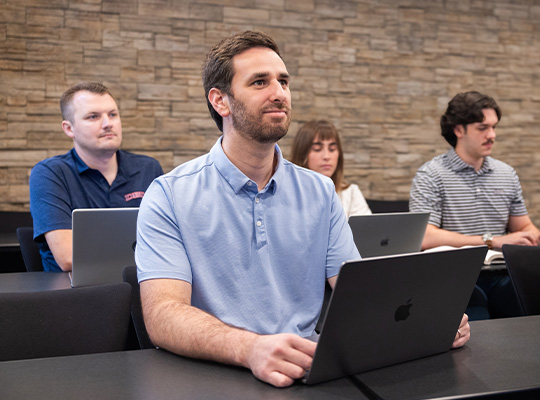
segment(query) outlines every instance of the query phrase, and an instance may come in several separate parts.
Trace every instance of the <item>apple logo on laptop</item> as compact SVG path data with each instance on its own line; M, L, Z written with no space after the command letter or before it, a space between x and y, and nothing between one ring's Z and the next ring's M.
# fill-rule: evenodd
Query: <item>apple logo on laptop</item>
M411 303L412 299L409 299L406 303L398 307L395 313L395 319L397 322L405 320L409 317L410 313L410 308L411 308L413 304Z
M383 238L380 243L381 246L387 246L389 243L389 238L388 236L384 238Z

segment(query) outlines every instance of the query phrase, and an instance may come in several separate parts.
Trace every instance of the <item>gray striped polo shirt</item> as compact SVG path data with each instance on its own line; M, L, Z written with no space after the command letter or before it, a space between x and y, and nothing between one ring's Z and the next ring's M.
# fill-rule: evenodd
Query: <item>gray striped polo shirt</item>
M445 154L440 155L423 165L417 172L412 183L410 195L410 211L417 212L430 211L429 223L446 230L468 235L481 235L488 232L496 236L506 234L509 216L518 216L527 215L519 179L514 169L507 164L491 157L486 157L479 171L475 171L473 167L463 161L452 148Z

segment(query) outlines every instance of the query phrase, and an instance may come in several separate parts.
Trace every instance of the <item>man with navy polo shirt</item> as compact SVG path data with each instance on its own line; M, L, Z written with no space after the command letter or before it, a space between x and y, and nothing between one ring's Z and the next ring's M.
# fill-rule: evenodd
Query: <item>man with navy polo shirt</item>
M74 209L89 208L138 207L146 190L154 178L164 174L158 161L150 157L119 150L122 140L122 127L117 105L108 88L99 83L89 82L82 82L70 88L62 95L60 103L63 120L62 127L65 134L73 140L74 146L68 153L49 158L38 163L32 170L30 178L30 208L34 225L34 239L39 246L45 271L70 271L72 263L72 228L71 214Z

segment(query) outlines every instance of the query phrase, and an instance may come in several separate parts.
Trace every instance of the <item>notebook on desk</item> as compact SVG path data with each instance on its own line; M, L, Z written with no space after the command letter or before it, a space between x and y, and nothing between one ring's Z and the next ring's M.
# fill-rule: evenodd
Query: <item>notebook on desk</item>
M384 213L368 215L352 216L349 219L349 224L351 228L356 246L363 258L406 253L416 252L420 251L422 242L429 218L429 213L404 212L402 213Z
M135 265L134 254L136 239L136 228L138 208L97 208L95 209L76 209L72 213L73 256L72 263L72 271L70 275L72 287L85 286L118 282L122 282L122 273L124 266Z
M486 245L468 248L429 253L415 253L371 258L345 263L340 272L326 312L311 368L303 381L309 385L448 351L451 347L481 268L487 251Z

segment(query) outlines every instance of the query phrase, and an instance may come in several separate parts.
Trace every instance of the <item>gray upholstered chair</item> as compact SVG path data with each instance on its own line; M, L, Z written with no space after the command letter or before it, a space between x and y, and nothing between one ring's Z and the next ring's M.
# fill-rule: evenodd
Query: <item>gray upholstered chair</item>
M136 266L126 266L123 271L123 280L131 285L132 289L131 296L131 315L139 345L141 349L155 348L147 332L143 317L141 300L140 295L140 288L137 277L137 270Z
M381 213L404 212L409 212L409 200L381 200L365 199L368 205L373 213Z
M0 293L0 361L119 351L125 350L130 315L131 285L121 282L116 284L100 285L69 289L32 292L22 292Z
M508 272L510 277L523 313L526 315L540 315L540 247L536 246L503 245L502 250L505 260Z
M19 242L21 254L24 261L25 266L28 272L35 271L43 271L42 259L40 254L38 245L34 242L33 237L33 227L18 227L16 230L17 237Z

